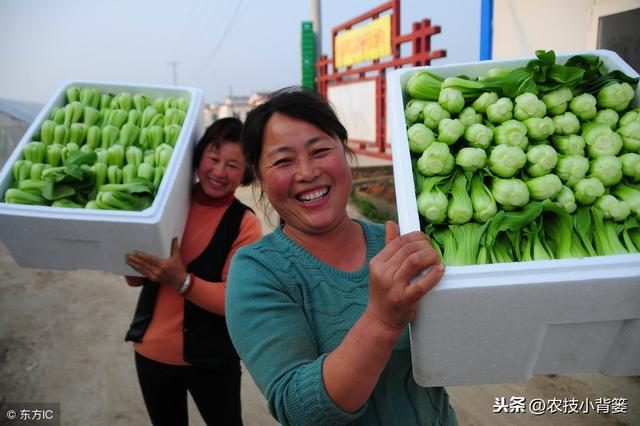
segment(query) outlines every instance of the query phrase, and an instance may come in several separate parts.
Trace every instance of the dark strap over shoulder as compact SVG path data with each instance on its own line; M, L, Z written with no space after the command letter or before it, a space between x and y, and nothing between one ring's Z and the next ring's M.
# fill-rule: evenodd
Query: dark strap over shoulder
M239 358L232 344L228 333L224 316L210 312L185 299L184 322L184 360L192 364L212 366L237 363ZM216 282L222 281L222 273L228 256L234 242L237 239L245 210L250 209L235 198L224 214L211 241L203 253L189 264L187 270L207 281Z
M184 359L191 364L210 365L218 365L236 361L238 357L229 338L224 317L208 311L185 299L184 314ZM222 273L230 250L240 231L240 226L246 209L253 211L235 198L225 212L210 242L203 252L187 266L187 271L207 281L216 282L221 281ZM160 285L145 279L137 305L133 320L125 338L128 341L141 342L144 335L151 321Z
M232 246L239 233L245 210L252 210L235 198L223 215L211 241L202 253L187 266L187 271L194 274L207 281L214 282L221 282L223 269Z

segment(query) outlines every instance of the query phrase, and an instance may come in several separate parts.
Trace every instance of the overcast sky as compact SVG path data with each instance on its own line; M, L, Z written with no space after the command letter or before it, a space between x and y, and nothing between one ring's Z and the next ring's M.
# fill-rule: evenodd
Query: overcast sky
M172 62L176 63L178 85L194 86L204 90L204 102L219 102L229 94L248 95L255 91L269 91L301 82L300 35L302 21L311 20L311 0L11 0L0 0L0 98L40 102L44 103L64 81L93 80L168 85L173 83ZM432 38L432 49L447 49L447 58L436 60L433 64L474 61L479 59L480 21L480 0L402 0L401 23L403 34L410 31L412 22L427 19L442 27L442 33ZM322 52L331 56L331 28L385 2L381 0L322 0Z

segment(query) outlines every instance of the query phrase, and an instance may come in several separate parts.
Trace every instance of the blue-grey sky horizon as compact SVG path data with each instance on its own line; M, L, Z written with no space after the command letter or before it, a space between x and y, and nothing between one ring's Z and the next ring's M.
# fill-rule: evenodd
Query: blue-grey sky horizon
M0 5L0 54L3 64L0 73L0 98L44 103L64 81L91 80L162 85L173 85L174 62L178 85L199 87L203 90L205 103L220 102L229 94L247 96L256 91L266 92L301 82L300 35L302 21L311 20L311 2L307 0L187 0L91 1L69 0L1 0ZM478 60L480 39L480 0L458 0L451 2L432 0L401 0L401 32L408 33L413 22L428 18L443 31L432 38L432 49L447 49L447 57L433 61L434 65ZM322 0L322 52L331 56L331 29L381 4L385 0Z

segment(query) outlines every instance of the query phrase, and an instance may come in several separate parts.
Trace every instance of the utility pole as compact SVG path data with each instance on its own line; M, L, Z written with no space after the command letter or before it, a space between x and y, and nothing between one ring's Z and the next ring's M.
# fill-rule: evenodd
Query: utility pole
M172 68L172 78L173 84L174 86L178 84L177 73L177 68L178 62L176 61L173 61L169 62L169 64Z
M321 24L321 0L311 0L311 16L315 38L315 59L318 59L322 53L322 47Z

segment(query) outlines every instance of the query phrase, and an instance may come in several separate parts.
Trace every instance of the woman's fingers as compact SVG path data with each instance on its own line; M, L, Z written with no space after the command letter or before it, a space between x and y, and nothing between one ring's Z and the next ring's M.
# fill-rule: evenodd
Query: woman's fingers
M155 270L155 264L149 262L142 256L138 253L130 255L126 255L125 261L128 265L138 272L142 274L147 278L154 279L155 277L154 268Z
M408 285L410 280L422 270L432 265L440 262L439 255L435 251L425 236L425 235L419 232L414 232L406 235L397 237L386 246L380 254L373 259L370 265L371 270L378 279L383 288L389 289L398 285L403 286Z
M127 265L139 273L147 277L147 272L145 268L139 264L136 263L131 261L126 261Z
M381 261L385 262L392 258L398 251L398 250L402 250L404 245L419 241L427 241L425 235L418 231L413 232L399 236L388 242L382 250L377 256Z
M405 288L405 297L407 303L414 303L418 301L434 287L438 284L444 274L445 268L444 264L437 264L429 268L429 270L415 278L410 285Z
M134 267L140 264L140 262L137 256L135 255L129 254L125 256L125 260L126 264L132 267Z
M141 260L149 263L153 263L157 264L162 263L163 259L154 255L149 254L144 252L139 252L137 251L133 253L133 256L135 256Z
M392 241L400 235L399 227L398 226L395 222L391 221L387 221L385 225L385 245L389 244Z
M433 249L425 244L414 244L411 249L406 250L414 250L400 261L400 265L395 270L394 277L394 282L400 283L400 285L407 285L422 271L440 262L439 256Z
M393 270L394 274L394 279L402 278L409 279L419 271L431 265L439 262L439 257L424 234L418 232L414 232L398 238L389 244L385 249L388 249L385 268ZM411 268L407 273L403 274L398 277L397 272L403 268Z
M388 291L392 292L396 292L396 296L401 303L410 305L415 303L438 283L444 272L444 266L440 262L440 258L429 242L424 239L420 241L414 241L403 245L385 265L391 273L392 277L388 282L389 286Z
M166 260L144 252L136 252L126 255L125 262L135 270L153 281L175 286L182 283L186 272L181 259L177 239L172 240L172 254Z
M410 241L405 243L400 246L390 258L386 261L390 268L397 269L411 257L415 253L424 251L428 246L425 240L418 240L416 241Z

